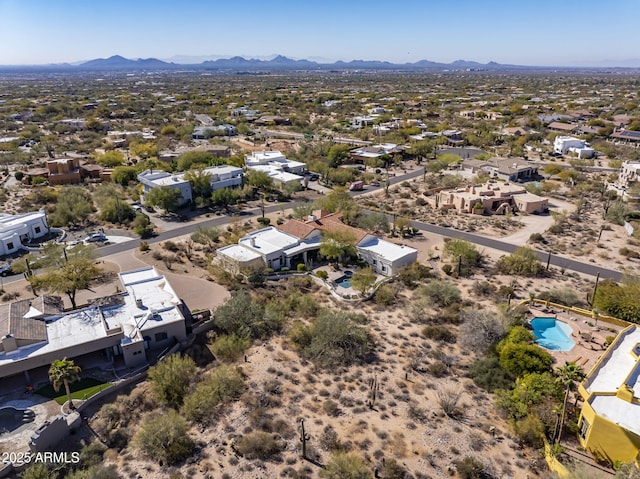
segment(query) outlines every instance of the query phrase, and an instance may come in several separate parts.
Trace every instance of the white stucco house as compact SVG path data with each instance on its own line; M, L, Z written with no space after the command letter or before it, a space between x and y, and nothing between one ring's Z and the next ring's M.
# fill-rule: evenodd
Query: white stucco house
M141 269L120 273L120 279L124 292L105 298L99 298L93 305L72 311L66 312L61 298L54 296L37 297L0 305L0 378L24 373L26 384L31 384L30 372L38 368L48 368L52 361L66 357L82 366L84 357L90 362L94 360L89 355L102 352L102 358L116 365L134 368L145 364L154 356L147 354L148 350L161 350L187 338L186 321L191 316L189 311L165 277L152 266Z
M592 158L595 154L595 150L586 141L570 136L557 136L554 141L554 153L563 155L569 153L574 153L578 155L578 158Z
M245 165L247 169L264 172L268 174L276 184L283 185L290 182L302 182L307 169L306 163L296 161L287 159L280 151L267 151L255 152L245 157Z
M173 174L160 170L146 170L138 175L138 179L143 186L143 196L155 187L166 186L170 188L179 190L182 196L180 205L184 205L190 203L193 199L193 194L190 182L185 177L185 172ZM237 187L242 185L243 179L243 172L241 168L228 165L220 165L204 168L203 173L210 176L210 183L212 191L222 188L229 187Z
M17 215L0 213L0 256L12 254L21 249L23 244L33 239L39 238L46 235L49 229L46 219L46 215L43 209L39 211Z
M284 267L295 268L299 262L311 267L318 258L323 232L339 230L353 239L359 258L368 263L377 273L388 276L396 274L400 268L410 265L417 260L417 250L405 245L401 245L387 241L358 228L351 227L341 222L338 215L317 210L304 221L292 220L276 227L268 227L250 233L239 240L238 244L226 246L217 250L216 261L225 269L236 274L241 271L263 267L279 270Z

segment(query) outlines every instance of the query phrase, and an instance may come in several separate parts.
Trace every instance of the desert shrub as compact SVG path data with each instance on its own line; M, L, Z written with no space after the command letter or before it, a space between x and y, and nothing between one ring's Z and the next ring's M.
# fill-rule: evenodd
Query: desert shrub
M275 439L273 435L263 431L254 431L241 437L236 444L237 449L242 455L248 459L254 459L267 460L282 450L283 446Z
M333 367L339 365L345 365L363 359L368 349L368 334L366 330L357 324L348 313L336 311L323 310L308 327L299 323L295 325L289 335L290 339L300 348L303 355L323 367Z
M385 460L380 476L381 479L409 479L411 476L405 468L394 459L390 457L390 459Z
M453 266L451 264L447 263L442 266L442 268L443 272L447 275L449 276L451 275L453 270Z
M196 372L196 366L193 360L187 356L181 357L180 355L174 354L159 362L150 368L148 375L150 382L151 389L155 397L162 403L173 408L177 408L181 406L185 395L191 383Z
M448 328L444 326L438 325L431 325L426 327L422 330L422 334L427 338L442 342L451 343L455 343L457 339L456 334Z
M462 342L465 347L474 351L483 353L495 346L502 340L506 333L504 324L496 315L490 312L470 308L464 310L461 315L465 325L461 332L461 338Z
M22 474L21 479L53 479L58 476L53 471L49 471L48 466L44 463L40 462L36 462L31 464L27 467Z
M181 250L178 244L170 240L168 240L163 243L162 242L162 247L166 250L175 253Z
M143 455L157 461L163 461L169 464L175 464L189 457L194 449L194 443L188 435L189 425L186 419L173 410L169 410L161 414L150 414L144 418L138 431L134 437L134 445Z
M451 261L453 268L453 272L460 276L468 276L472 274L474 269L482 263L482 256L474 244L464 240L458 239L452 239L445 242L443 250L443 257Z
M418 291L420 295L429 299L433 302L442 307L445 307L455 303L459 302L461 298L459 289L452 282L441 280L431 280L428 284L420 286Z
M469 368L468 374L474 381L477 386L489 392L493 392L498 389L510 389L513 384L513 378L509 372L503 368L498 358L494 356L490 356L476 361Z
M240 358L244 353L247 348L251 345L251 341L247 338L239 336L235 334L223 335L217 337L211 345L211 348L216 358L224 361L233 362Z
M632 250L626 247L623 247L619 249L619 254L628 258L640 258L640 254L638 251Z
M214 315L214 321L216 326L229 334L235 334L248 337L255 338L263 337L282 328L281 316L266 315L263 307L244 291L235 291L227 301L216 309Z
M564 287L543 292L538 295L538 299L544 301L549 301L561 304L568 306L574 306L578 305L582 303L581 299L578 297L574 289L571 289L567 287Z
M381 286L380 286L374 295L374 299L375 303L380 305L389 306L395 303L396 299L396 294L393 288L386 284Z
M141 252L145 252L150 250L150 247L148 242L146 241L141 241L140 244L139 248Z
M594 302L594 306L600 310L612 316L628 321L637 323L640 322L640 303L636 300L640 295L640 282L636 278L624 277L621 283L619 284L609 280L602 281L599 285Z
M64 479L120 479L121 477L115 465L104 466L102 465L95 465L85 469L80 469L76 470L71 473L66 475Z
M533 243L546 243L546 241L544 237L541 233L532 233L529 238L529 241Z
M107 448L102 443L98 442L93 442L82 448L80 452L80 461L79 466L85 469L102 463L104 454Z
M323 404L323 410L327 415L332 416L337 416L339 415L341 411L339 405L334 401L330 399L326 400Z
M304 272L306 269L306 265L305 267L304 263L299 263L296 268L298 272Z
M449 373L449 369L446 364L439 360L437 360L429 364L428 369L429 373L435 377L440 378L445 376Z
M530 413L523 419L515 422L515 431L522 443L535 448L542 448L545 435L545 428L541 419L535 413Z
M501 257L496 264L497 271L502 274L526 276L526 277L541 276L544 272L544 266L538 258L537 254L533 249L525 247L518 247L515 252L509 255Z
M461 397L461 391L448 387L440 389L436 392L436 399L445 414L450 417L456 419L463 415L463 411L457 406Z
M268 226L271 222L271 219L267 217L258 217L257 220L260 224L264 226Z
M460 478L465 479L483 479L491 477L486 471L483 463L477 459L470 456L466 456L465 458L459 461L455 462L456 470Z
M213 410L218 404L223 403L238 393L243 386L243 379L240 371L236 368L228 366L220 366L210 375L197 385L196 389L185 397L184 401L183 412L188 419L192 421L203 423L210 417Z
M474 293L478 296L490 296L494 295L498 288L493 284L487 281L476 281L473 286Z
M319 476L323 479L373 479L373 475L367 466L365 465L360 457L352 453L335 452L332 456L330 461L326 464L325 468L320 471Z
M432 277L432 272L431 268L419 262L415 262L407 266L400 269L398 273L398 278L405 286L413 288L416 283L428 278Z

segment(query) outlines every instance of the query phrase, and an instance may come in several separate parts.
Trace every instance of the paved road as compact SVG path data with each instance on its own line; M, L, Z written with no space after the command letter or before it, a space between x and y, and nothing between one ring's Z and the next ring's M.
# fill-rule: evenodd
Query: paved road
M422 231L447 237L464 239L477 245L498 250L507 253L512 253L518 246L487 237L414 220L411 224ZM159 243L179 236L191 234L199 227L223 226L235 220L245 221L251 218L257 217L261 214L260 207L249 210L243 210L236 216L223 215L204 222L188 223L171 230L163 232L152 238L145 240L151 243ZM592 263L581 262L556 255L551 255L550 265L567 270L594 276L600 273L601 279L609 278L619 282L623 276L621 272L605 268ZM108 245L98 248L96 256L103 257L127 251L139 247L139 241L130 241L122 243ZM390 177L390 184L395 184L413 178L421 176L423 172L423 167L405 175ZM379 190L383 187L369 187L365 190L352 192L353 197ZM281 204L265 206L265 214L281 211ZM540 260L546 263L549 258L548 252L537 251ZM2 279L7 283L21 279L23 275L15 275ZM285 204L287 209L302 205L302 201ZM386 215L392 220L393 215Z

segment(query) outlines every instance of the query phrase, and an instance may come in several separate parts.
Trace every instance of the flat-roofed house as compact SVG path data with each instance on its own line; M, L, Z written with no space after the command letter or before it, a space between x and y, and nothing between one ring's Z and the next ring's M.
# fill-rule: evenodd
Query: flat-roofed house
M44 209L40 211L15 215L0 213L0 256L12 254L23 248L23 244L35 239L45 236L49 232L49 227L46 220L46 214Z
M185 177L185 173L172 174L161 170L146 170L138 175L138 179L143 186L143 195L155 188L163 186L178 190L181 195L180 205L184 205L190 203L193 199L193 193L191 184ZM243 181L243 173L241 168L228 165L218 165L203 169L203 174L210 175L210 186L213 191L222 188L241 186Z
M584 400L578 424L580 444L596 457L607 461L612 464L617 462L628 463L636 461L640 450L640 327L634 325L628 327L620 333L597 362L579 387L579 392Z
M0 378L24 373L26 384L31 384L30 371L40 368L48 368L52 361L66 357L74 360L82 366L83 359L95 353L101 353L100 357L113 365L119 359L121 365L132 368L146 364L151 357L147 351L162 350L186 338L186 320L191 314L170 285L166 277L151 267L118 274L125 292L97 301L94 305L68 312L63 311L61 298L48 296L21 301L0 307Z
M533 213L537 214L546 212L548 208L548 199L529 193L521 186L508 183L503 183L489 180L486 184L478 185L472 185L462 188L439 191L431 202L435 202L434 206L444 209L455 209L460 212L479 214L505 214L511 212Z
M291 268L301 263L310 267L318 257L323 234L328 231L332 232L339 231L352 240L359 257L366 262L377 272L384 275L393 275L402 267L417 261L417 250L408 246L391 243L361 229L352 227L343 223L339 215L316 210L303 221L294 219L276 227L264 228L251 233L239 240L238 244L228 246L218 249L216 261L227 270L235 273L256 268L265 267L278 270L284 267Z

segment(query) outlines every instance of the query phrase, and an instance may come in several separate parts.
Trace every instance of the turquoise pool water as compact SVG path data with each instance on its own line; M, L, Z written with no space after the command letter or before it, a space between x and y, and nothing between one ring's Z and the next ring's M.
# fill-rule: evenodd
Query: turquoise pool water
M536 341L539 345L547 349L557 351L569 351L576 345L571 337L572 331L571 327L567 324L554 318L546 317L534 317L530 323L533 328L533 334L538 338Z
M336 285L343 288L351 288L350 277L345 275L335 280Z

